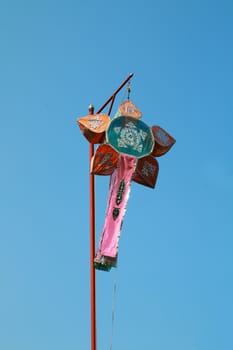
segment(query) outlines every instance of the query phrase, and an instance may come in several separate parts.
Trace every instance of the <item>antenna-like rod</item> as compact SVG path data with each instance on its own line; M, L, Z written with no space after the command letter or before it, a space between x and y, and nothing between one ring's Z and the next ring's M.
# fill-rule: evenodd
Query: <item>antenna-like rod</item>
M111 102L111 103L108 114L109 116L111 113L111 112L115 98L117 94L126 84L129 80L133 77L134 73L131 73L122 83L116 90L102 106L98 111L97 113L101 113L102 110Z

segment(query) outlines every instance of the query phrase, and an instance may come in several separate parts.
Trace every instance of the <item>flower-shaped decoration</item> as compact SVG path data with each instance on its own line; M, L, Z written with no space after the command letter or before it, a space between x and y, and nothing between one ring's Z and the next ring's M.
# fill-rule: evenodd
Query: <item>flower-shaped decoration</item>
M78 119L78 123L82 132L89 142L93 144L100 144L97 149L93 157L91 164L91 172L96 175L111 175L106 217L95 260L95 267L104 270L108 270L117 263L118 244L126 206L130 191L131 180L140 184L153 188L155 187L159 169L158 162L155 157L161 156L168 152L170 148L174 145L175 139L159 126L154 126L150 127L140 119L142 114L132 101L128 100L120 105L114 118L111 121L109 116L104 114L93 114Z

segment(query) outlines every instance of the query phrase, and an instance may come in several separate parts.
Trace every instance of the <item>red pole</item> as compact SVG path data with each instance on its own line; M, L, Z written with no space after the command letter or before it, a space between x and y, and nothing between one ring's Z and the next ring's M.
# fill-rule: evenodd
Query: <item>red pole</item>
M96 350L96 278L94 265L95 249L95 186L94 175L90 173L90 288L91 320L91 350ZM90 143L89 158L91 165L91 160L94 154L94 145ZM94 114L94 106L90 105L89 108L89 114Z
M96 350L96 278L94 265L95 251L95 186L94 175L90 173L90 233L90 298L91 310L90 308L91 316L91 350ZM111 103L108 114L110 115L116 95L131 78L134 74L132 72L123 82L111 96L103 105L98 111L99 114L111 101ZM94 154L94 145L90 143L89 146L89 164L91 164L91 160ZM90 104L89 109L89 115L94 114L94 106Z

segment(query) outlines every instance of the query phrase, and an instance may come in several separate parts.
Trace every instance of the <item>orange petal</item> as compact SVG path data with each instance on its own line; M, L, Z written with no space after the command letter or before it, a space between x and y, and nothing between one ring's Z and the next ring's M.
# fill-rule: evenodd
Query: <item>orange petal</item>
M94 115L89 115L78 119L77 122L83 134L91 144L97 144L103 142L105 135L105 131L110 121L110 117L108 115L102 114L92 114Z
M124 102L120 104L120 106L118 108L117 115L115 116L129 116L137 118L140 118L142 115L141 111L138 108L132 101L127 100L127 101Z
M96 175L111 175L116 167L118 162L119 155L110 145L104 144L98 147L92 159L91 166L91 173L95 174Z
M132 178L132 180L143 185L153 188L155 187L156 182L159 170L159 165L156 159L151 156L147 156L138 160L136 169L134 174Z
M153 150L152 153L153 156L158 157L163 155L169 151L171 147L175 144L176 140L163 129L161 127L157 126L153 126L152 128L153 136L154 134L155 145Z

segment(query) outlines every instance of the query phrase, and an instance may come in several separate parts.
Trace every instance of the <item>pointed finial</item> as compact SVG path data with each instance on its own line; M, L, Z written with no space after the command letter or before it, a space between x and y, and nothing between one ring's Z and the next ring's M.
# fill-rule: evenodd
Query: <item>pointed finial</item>
M90 104L88 108L88 110L90 115L93 114L94 114L94 105Z

